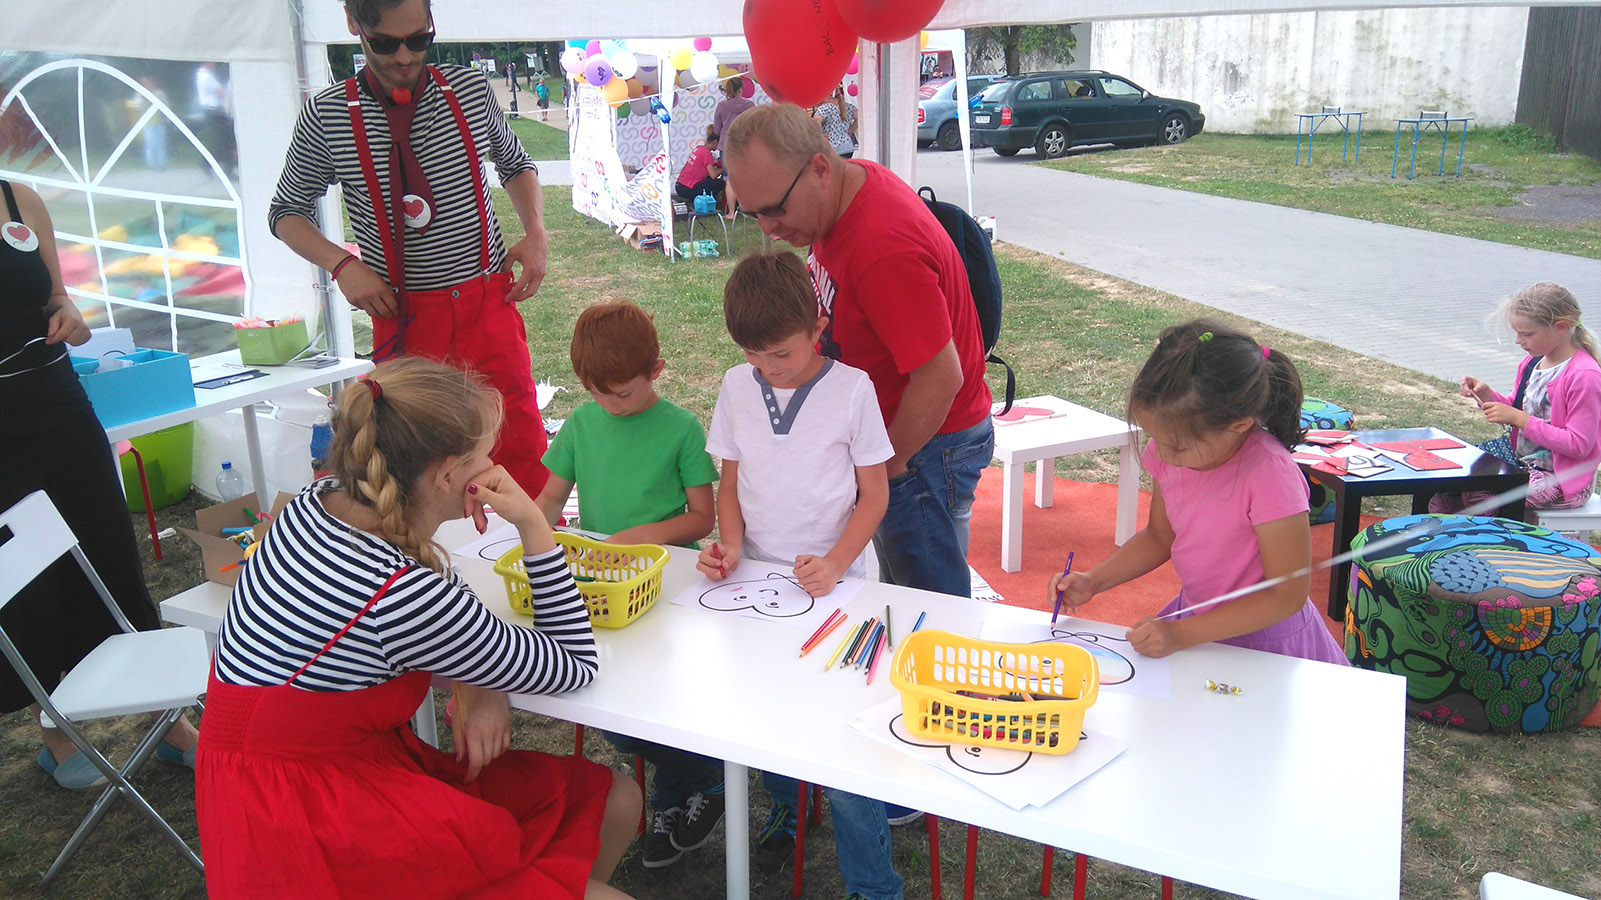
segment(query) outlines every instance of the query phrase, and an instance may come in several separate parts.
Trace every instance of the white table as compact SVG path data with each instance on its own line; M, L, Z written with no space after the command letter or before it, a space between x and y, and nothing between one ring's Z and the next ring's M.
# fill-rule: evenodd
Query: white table
M855 713L894 693L884 670L870 687L856 674L822 671L826 653L796 656L808 634L791 626L675 606L669 600L694 580L692 552L674 548L657 606L623 630L598 630L601 675L592 685L565 695L512 697L514 707L640 737L726 760L727 846L749 846L747 767L765 769L924 810L929 813L1250 897L1289 900L1382 900L1399 897L1405 681L1399 677L1216 645L1189 649L1173 657L1174 695L1166 700L1103 692L1088 717L1091 726L1128 742L1128 752L1046 806L1015 812L955 778L856 732L848 723ZM926 609L926 627L977 635L986 616L1017 615L1013 608L873 583L862 590L847 609L852 624L891 605L897 634ZM166 620L216 630L227 591L209 583L162 603ZM489 563L472 558L459 567L489 608L510 621L527 622L511 612ZM748 899L748 853L728 853L728 898ZM471 536L464 523L448 523L438 537L447 547L460 546ZM1241 696L1221 696L1202 689L1207 678L1243 686ZM1329 850L1330 834L1340 835L1339 852Z
M1063 414L1052 418L1008 424L996 422L994 456L1003 463L1002 569L1008 573L1021 570L1023 478L1024 465L1033 461L1036 475L1035 506L1050 509L1053 501L1054 463L1058 457L1112 448L1120 449L1115 535L1115 543L1120 546L1135 534L1139 477L1138 443L1139 427L1052 396L1016 400L1014 406L1038 406L1064 410Z
M340 358L333 364L320 368L294 363L278 366L246 366L241 364L237 349L191 360L192 378L197 381L254 368L264 372L265 376L213 389L195 389L196 406L148 417L105 429L108 439L114 446L117 442L234 409L241 409L254 489L264 503L270 503L254 407L258 402L339 381L346 381L372 370L374 365L368 360Z

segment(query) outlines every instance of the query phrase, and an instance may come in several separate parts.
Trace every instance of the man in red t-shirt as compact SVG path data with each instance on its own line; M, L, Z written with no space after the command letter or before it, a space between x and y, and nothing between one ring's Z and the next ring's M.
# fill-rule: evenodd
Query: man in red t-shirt
M870 374L896 454L888 463L892 499L874 542L889 581L923 589L968 597L971 583L966 561L971 503L980 473L992 458L991 394L985 381L982 339L963 261L947 233L912 190L887 169L872 162L840 159L804 110L786 103L748 110L732 124L722 144L729 176L745 210L754 212L765 234L810 249L809 262L822 313L831 319L822 341L824 353Z

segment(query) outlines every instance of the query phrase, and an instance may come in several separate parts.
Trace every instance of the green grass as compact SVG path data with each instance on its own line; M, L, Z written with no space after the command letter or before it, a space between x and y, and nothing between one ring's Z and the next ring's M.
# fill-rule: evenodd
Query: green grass
M537 108L530 94L524 94L530 98L526 105L520 104L522 118L509 120L509 124L527 152L534 161L569 159L567 131L537 121ZM555 109L560 110L553 91L552 102Z
M1601 220L1538 223L1511 219L1504 214L1528 187L1548 185L1594 185L1601 181L1601 163L1579 155L1561 153L1524 125L1469 130L1461 178L1452 177L1457 145L1456 131L1448 148L1445 178L1434 174L1439 164L1439 140L1426 137L1418 144L1418 174L1410 182L1405 176L1411 133L1403 133L1397 178L1390 178L1395 132L1374 130L1361 133L1361 162L1340 160L1340 132L1319 132L1312 165L1295 165L1295 136L1204 133L1181 145L1114 151L1088 150L1054 161L1037 163L1045 167L1315 211L1593 258L1601 258Z
M1408 721L1401 894L1409 900L1471 900L1485 871L1501 871L1583 896L1601 896L1601 812L1601 732L1591 728L1531 737L1488 737ZM545 187L552 260L544 286L523 308L536 375L566 386L547 413L562 418L582 399L566 360L571 324L583 307L600 300L630 298L655 314L667 367L660 386L671 399L709 420L722 371L741 359L722 327L720 297L731 263L728 259L677 261L630 249L604 226L573 213L568 188ZM1212 311L1180 299L1002 244L998 257L1008 300L1000 350L1017 368L1022 394L1055 393L1112 414L1121 411L1124 391L1160 327ZM1298 362L1309 392L1352 409L1362 427L1436 424L1467 439L1491 436L1481 417L1444 382L1240 319L1218 316L1238 323ZM94 799L57 790L32 761L38 750L37 724L23 712L0 717L0 897L43 898L36 882ZM48 895L53 898L203 898L202 882L122 804L118 804ZM669 870L644 870L635 858L625 859L616 884L642 900L698 900L723 893L721 831L707 848ZM985 831L978 842L977 890L981 897L1022 898L1037 892L1042 852L1037 845ZM195 835L192 780L172 766L153 764L144 780L150 801L185 835ZM158 600L190 587L202 579L198 551L183 539L171 539L158 563L145 545L145 572ZM1089 895L1107 900L1157 897L1157 876L1096 860L1090 864ZM911 898L930 893L929 857L920 828L895 831L896 860ZM843 894L825 821L807 847L807 897L830 898ZM514 746L569 753L571 725L521 713L514 717ZM752 863L752 896L761 900L788 898L792 868L786 860L757 857ZM942 873L948 897L959 891L965 829L959 822L941 824ZM1090 455L1059 462L1059 474L1080 479L1115 480L1116 457ZM92 730L126 753L143 721L128 719ZM209 504L195 496L158 514L159 526L192 525L195 509ZM591 731L586 748L590 758L624 769L629 765ZM1071 855L1059 853L1052 897L1071 897ZM1186 900L1225 896L1193 885L1178 885L1177 896ZM766 796L754 787L751 818L759 827ZM735 239L743 249L760 239L744 221ZM501 221L514 228L517 220L499 196ZM1247 791L1251 773L1224 771ZM1326 852L1340 853L1340 835L1329 834ZM1196 835L1198 843L1228 836Z

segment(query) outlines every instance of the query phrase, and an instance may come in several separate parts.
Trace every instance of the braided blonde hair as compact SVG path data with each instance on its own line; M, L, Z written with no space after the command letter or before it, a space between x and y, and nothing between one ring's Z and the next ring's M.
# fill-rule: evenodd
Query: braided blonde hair
M340 486L353 501L373 509L381 517L383 534L411 557L431 569L443 572L444 551L433 543L431 535L417 533L411 502L413 490L429 465L453 456L466 457L499 432L503 416L500 396L473 374L422 358L403 358L380 364L368 377L340 394L332 420L334 435L327 466Z

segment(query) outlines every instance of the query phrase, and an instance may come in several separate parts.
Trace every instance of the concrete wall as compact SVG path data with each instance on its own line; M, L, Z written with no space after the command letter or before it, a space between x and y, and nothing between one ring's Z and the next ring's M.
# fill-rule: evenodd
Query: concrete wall
M1207 130L1243 133L1294 132L1297 112L1316 110L1325 104L1365 111L1364 129L1392 128L1395 116L1415 116L1420 109L1442 109L1453 115L1477 116L1476 125L1502 125L1514 121L1528 9L1492 7L1272 14L1127 20L1095 23L1091 66L1125 75L1154 93L1195 101L1204 108Z

